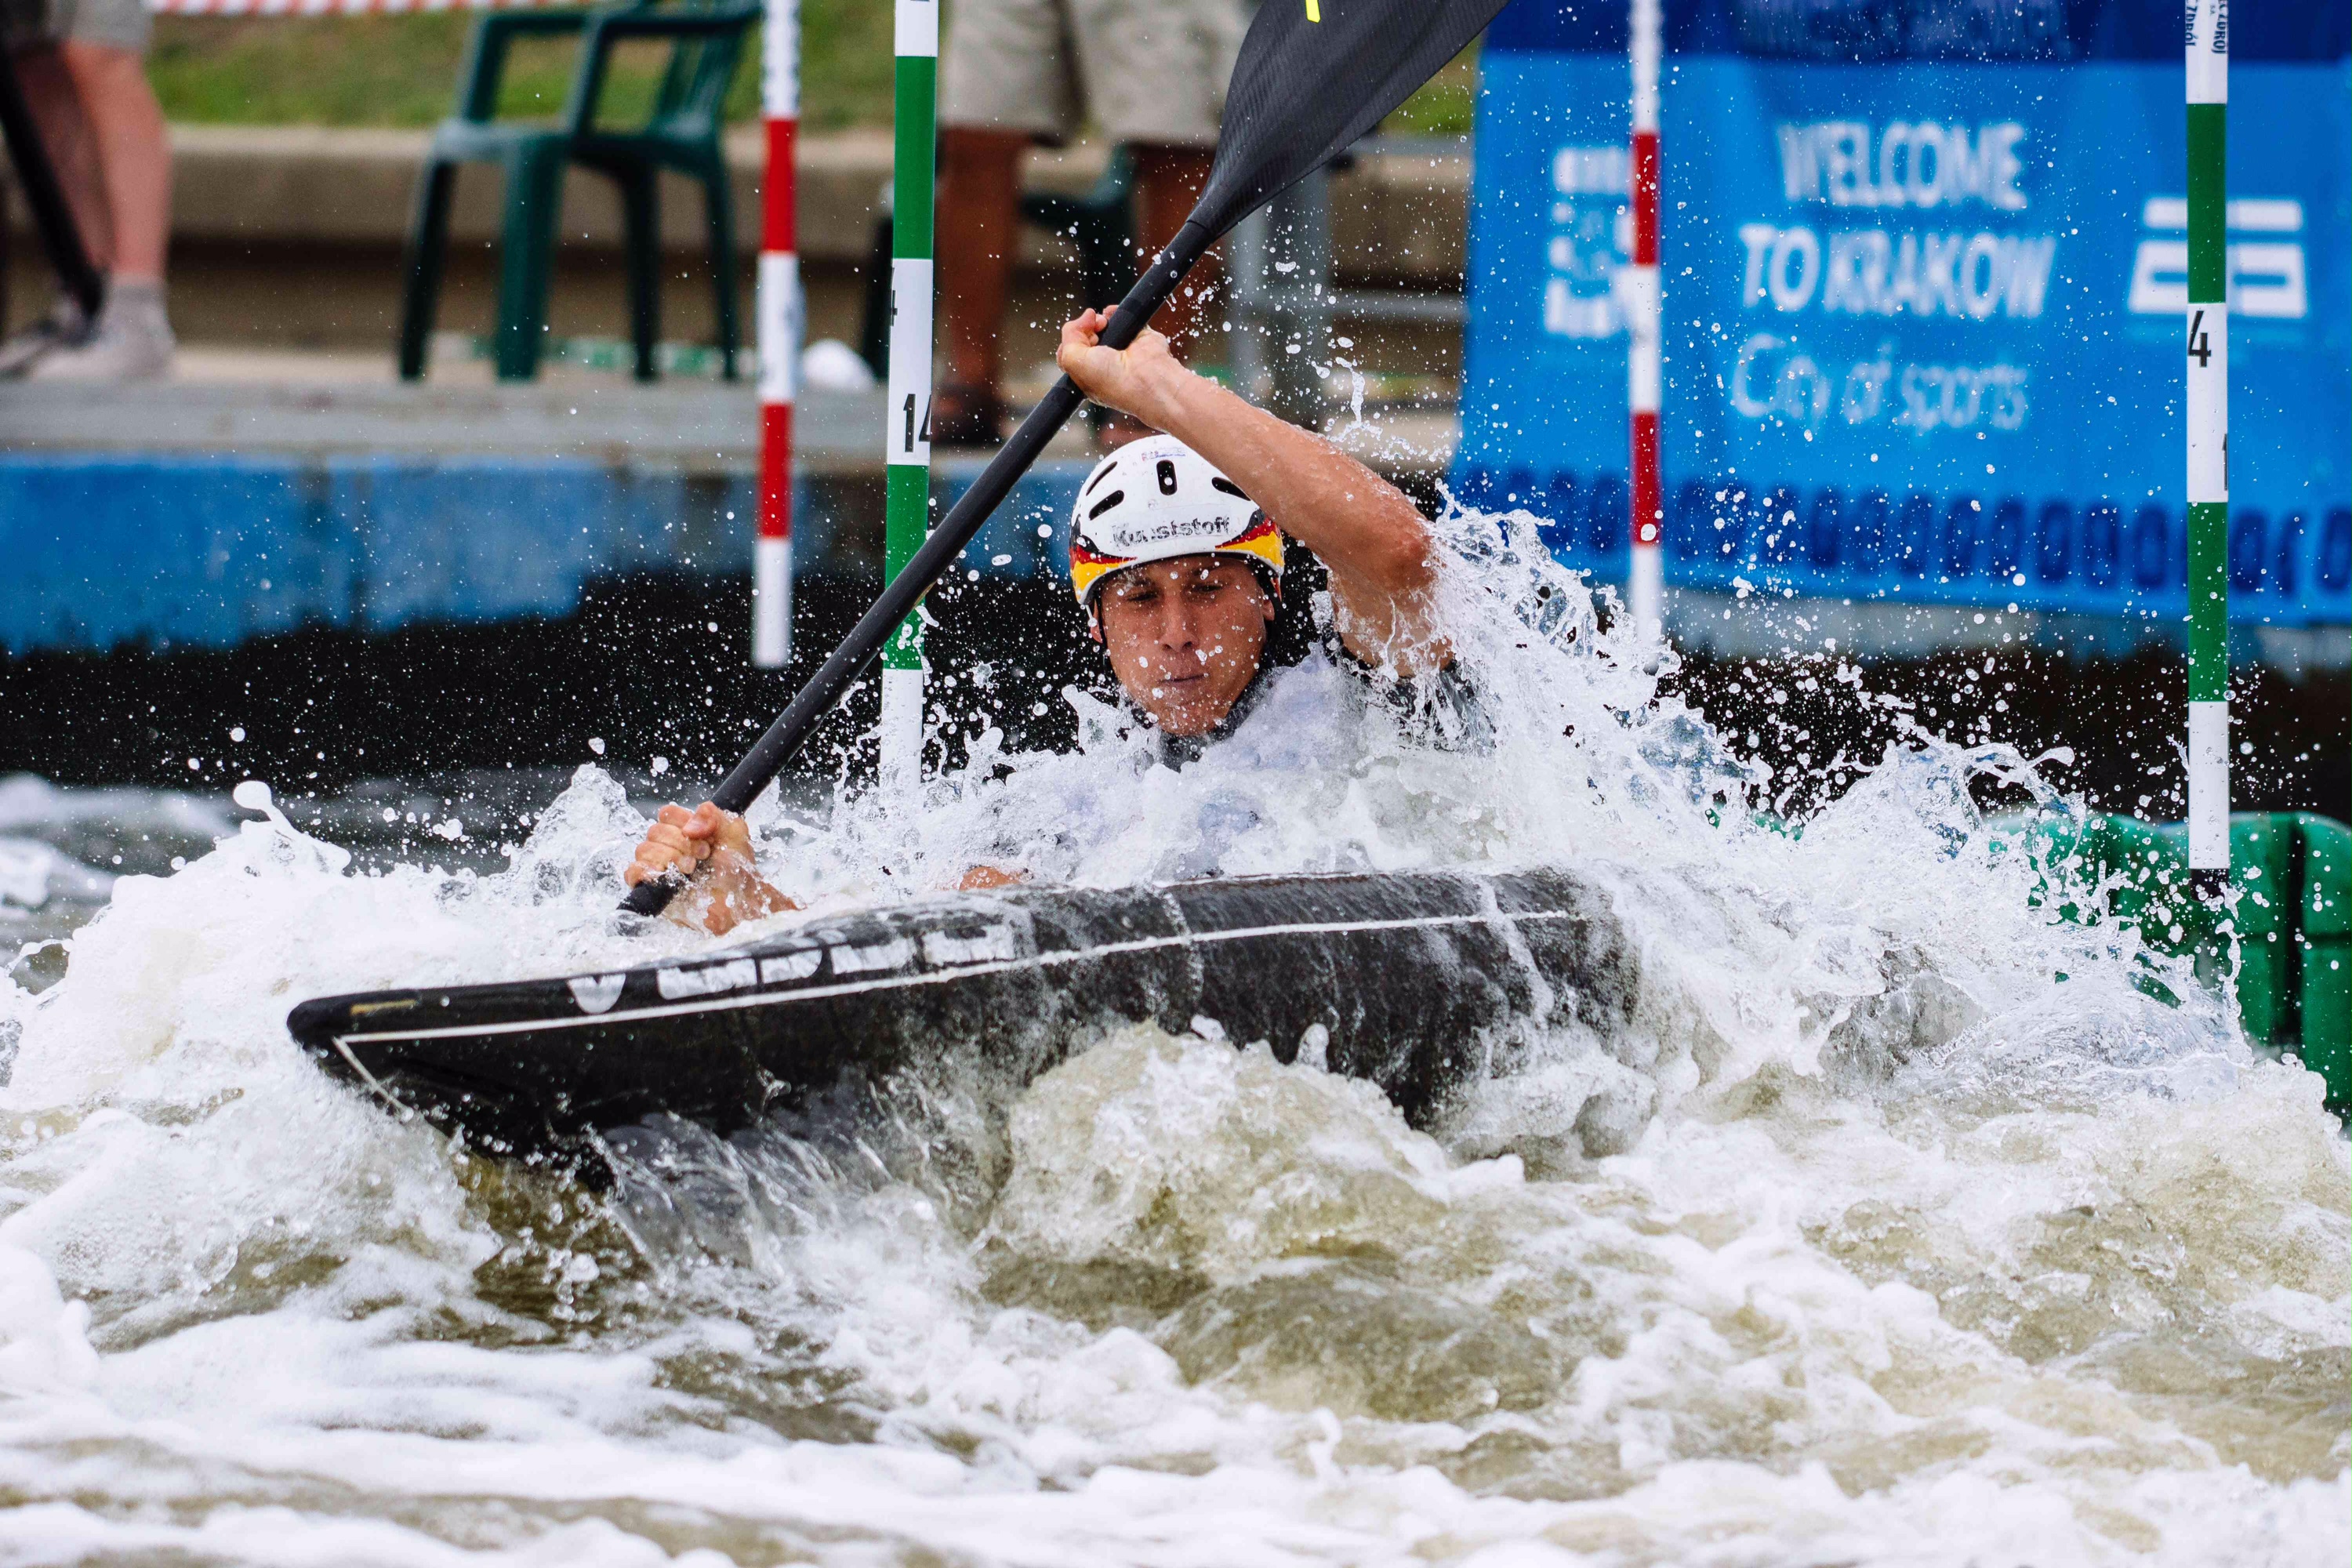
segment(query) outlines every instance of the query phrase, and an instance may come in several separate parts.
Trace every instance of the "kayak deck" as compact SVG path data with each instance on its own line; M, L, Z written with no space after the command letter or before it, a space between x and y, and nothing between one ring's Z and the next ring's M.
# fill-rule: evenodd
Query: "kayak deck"
M729 1134L856 1078L877 1081L919 1066L961 1060L1022 1085L1121 1023L1154 1022L1174 1033L1213 1019L1235 1044L1264 1040L1286 1062L1308 1043L1332 1070L1373 1081L1418 1122L1465 1080L1507 1068L1496 1054L1526 1032L1577 1024L1607 1036L1631 1014L1639 969L1604 890L1564 869L1496 874L1452 871L1244 878L1120 889L1015 889L824 917L738 947L599 974L324 997L297 1005L289 1030L331 1073L370 1088L488 1152L572 1162L596 1150L595 1134L667 1112Z

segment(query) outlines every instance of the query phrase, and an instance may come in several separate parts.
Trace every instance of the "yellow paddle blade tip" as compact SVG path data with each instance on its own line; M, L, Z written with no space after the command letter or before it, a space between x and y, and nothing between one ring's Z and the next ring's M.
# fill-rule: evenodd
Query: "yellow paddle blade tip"
M1312 24L1319 24L1321 19L1318 0L1305 0L1307 19Z

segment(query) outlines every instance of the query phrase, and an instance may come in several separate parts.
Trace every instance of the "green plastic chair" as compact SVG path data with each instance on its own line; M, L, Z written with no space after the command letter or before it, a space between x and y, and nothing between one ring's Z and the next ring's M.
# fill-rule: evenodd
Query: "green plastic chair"
M659 285L658 175L666 168L696 178L704 189L724 374L734 380L739 342L736 255L730 187L720 141L722 100L734 77L747 31L761 14L759 0L668 5L647 3L590 10L499 12L481 16L471 36L455 114L436 129L424 172L406 256L398 356L403 379L422 378L445 266L450 206L459 164L499 163L506 178L496 352L497 374L504 381L535 377L541 353L562 174L569 163L595 170L616 182L623 201L627 282L636 379L655 378ZM499 90L509 46L515 38L580 33L578 59L564 111L556 126L495 121ZM636 37L671 40L671 55L654 109L643 125L621 132L598 128L596 111L614 45Z

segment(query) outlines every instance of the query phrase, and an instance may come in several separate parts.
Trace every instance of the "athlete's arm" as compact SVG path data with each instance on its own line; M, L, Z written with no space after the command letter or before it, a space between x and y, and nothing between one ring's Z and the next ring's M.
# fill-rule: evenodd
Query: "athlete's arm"
M677 877L689 883L685 895L673 900L667 909L673 918L722 935L741 922L801 907L759 876L749 828L744 819L707 801L691 812L676 804L663 805L622 876L631 888L650 878Z
M1285 532L1314 552L1328 568L1342 641L1357 656L1409 675L1445 664L1450 651L1433 616L1438 552L1427 523L1407 496L1327 440L1255 406L1176 361L1163 335L1147 329L1129 350L1113 351L1098 342L1107 315L1089 310L1064 328L1056 361L1087 395L1181 440L1230 477Z

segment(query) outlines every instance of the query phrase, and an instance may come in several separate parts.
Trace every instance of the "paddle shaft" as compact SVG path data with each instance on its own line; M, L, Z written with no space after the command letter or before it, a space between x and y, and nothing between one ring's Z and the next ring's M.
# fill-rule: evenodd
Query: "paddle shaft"
M828 658L715 790L711 801L730 813L742 813L805 742L816 725L878 655L891 635L948 569L1085 399L1076 384L1065 374L1055 384ZM1117 308L1101 335L1102 343L1115 349L1128 348L1213 239L1206 226L1189 221ZM667 879L649 879L630 890L621 908L642 916L659 913L681 884Z

